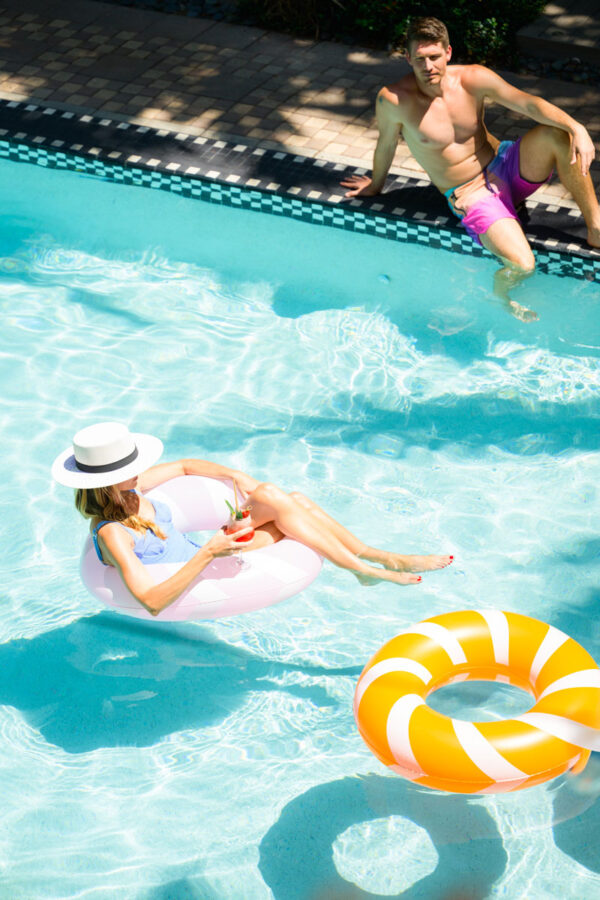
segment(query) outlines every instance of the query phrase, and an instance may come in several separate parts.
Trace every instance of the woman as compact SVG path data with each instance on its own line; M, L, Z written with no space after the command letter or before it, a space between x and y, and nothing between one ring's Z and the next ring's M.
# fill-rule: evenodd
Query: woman
M255 530L254 539L244 544L244 549L257 549L276 542L286 535L307 545L339 567L349 569L364 585L383 580L405 585L422 581L416 572L443 568L452 562L453 556L415 556L386 552L364 544L310 500L298 492L287 494L272 484L259 482L241 471L207 461L188 459L155 465L162 453L162 441L150 435L130 432L125 425L108 422L87 427L75 434L72 445L55 460L52 473L59 483L76 489L75 504L82 515L91 520L90 527L98 555L103 564L116 567L129 590L151 614L157 615L179 596L214 558L241 551L236 539ZM201 547L173 527L168 505L145 498L145 493L170 479L184 475L200 475L223 480L235 480L244 501L241 508L252 508L249 526L229 536L222 528ZM182 563L181 568L164 582L155 585L146 568L153 562Z

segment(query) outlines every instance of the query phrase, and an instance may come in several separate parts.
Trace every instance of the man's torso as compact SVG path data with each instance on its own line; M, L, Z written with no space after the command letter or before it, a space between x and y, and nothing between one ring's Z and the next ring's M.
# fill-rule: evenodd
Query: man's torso
M469 181L479 175L494 156L498 141L488 133L484 123L483 101L472 90L472 66L451 66L447 68L443 95L431 98L421 92L412 73L385 89L382 95L397 108L398 123L411 153L442 192Z

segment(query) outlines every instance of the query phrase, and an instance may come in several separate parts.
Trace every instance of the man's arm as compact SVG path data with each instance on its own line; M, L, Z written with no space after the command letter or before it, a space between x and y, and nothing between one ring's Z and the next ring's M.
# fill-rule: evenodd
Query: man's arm
M571 135L571 164L575 163L579 154L582 174L586 175L595 156L595 147L585 127L552 103L521 90L510 84L492 71L482 66L465 67L464 87L481 97L486 97L509 109L527 116L540 124L557 127Z
M372 177L355 175L341 182L342 186L352 188L346 192L345 197L364 196L372 196L381 192L385 183L386 178L393 161L402 126L397 96L384 86L378 94L376 104L376 118L379 135L374 153Z

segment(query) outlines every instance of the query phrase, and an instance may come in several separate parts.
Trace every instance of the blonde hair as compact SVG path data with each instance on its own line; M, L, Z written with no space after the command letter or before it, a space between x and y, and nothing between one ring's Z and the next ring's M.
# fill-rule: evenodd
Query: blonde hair
M115 484L107 487L93 488L78 488L75 492L75 505L78 511L86 518L92 518L96 517L104 520L118 522L142 534L150 529L159 539L166 540L167 536L156 523L138 514L140 504L138 495L133 491L122 492Z

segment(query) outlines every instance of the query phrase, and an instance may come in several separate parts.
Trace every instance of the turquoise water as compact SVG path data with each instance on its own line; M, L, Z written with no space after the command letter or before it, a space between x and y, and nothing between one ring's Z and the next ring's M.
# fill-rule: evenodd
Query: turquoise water
M393 633L427 616L454 609L494 606L538 616L570 634L600 660L598 454L600 322L598 284L538 274L514 296L539 316L537 323L520 323L490 292L495 263L235 210L31 166L1 163L0 178L5 214L0 224L0 279L4 316L0 334L1 414L6 475L0 487L4 597L0 615L0 733L2 741L1 897L268 900L351 898L574 898L599 895L600 771L595 757L584 775L506 796L465 798L423 791L388 773L362 744L351 717L354 686L364 663ZM79 583L78 556L85 532L68 491L49 482L49 466L80 426L111 417L162 437L168 458L195 455L224 462L310 495L361 536L384 546L410 551L454 553L456 564L413 587L360 587L351 576L329 566L304 593L272 608L233 619L181 625L136 622L100 608ZM446 710L490 718L522 710L522 696L470 690L446 699Z

